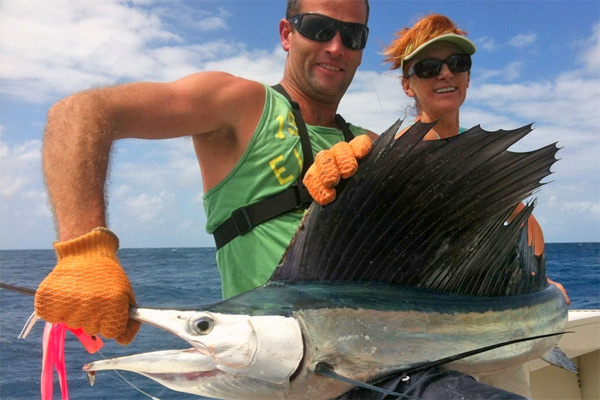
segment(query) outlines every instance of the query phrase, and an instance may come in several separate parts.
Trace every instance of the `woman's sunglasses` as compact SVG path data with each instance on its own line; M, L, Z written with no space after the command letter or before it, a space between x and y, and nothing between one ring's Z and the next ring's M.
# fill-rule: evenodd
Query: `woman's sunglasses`
M454 54L443 60L441 59L427 59L416 62L408 71L406 75L407 78L415 75L422 79L429 79L438 76L441 71L443 64L446 64L451 72L454 73L465 72L470 70L472 63L470 55L466 54Z
M342 42L345 46L353 50L362 50L366 45L369 30L366 25L358 23L343 22L324 15L313 13L300 13L288 19L298 32L309 39L317 41L324 42L331 40L339 30L341 36Z

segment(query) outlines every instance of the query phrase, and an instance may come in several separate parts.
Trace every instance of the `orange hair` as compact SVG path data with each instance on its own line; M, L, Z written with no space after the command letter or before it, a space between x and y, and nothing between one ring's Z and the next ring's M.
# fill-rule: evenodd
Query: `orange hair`
M392 69L397 69L401 67L403 59L409 55L417 48L424 43L440 35L452 33L466 36L467 32L458 28L449 18L440 14L431 14L422 18L409 28L403 28L395 33L396 38L384 51L385 61L392 63Z

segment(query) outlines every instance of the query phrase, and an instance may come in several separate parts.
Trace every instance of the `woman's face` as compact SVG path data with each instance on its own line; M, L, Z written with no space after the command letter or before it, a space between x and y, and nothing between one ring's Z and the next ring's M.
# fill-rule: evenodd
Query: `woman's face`
M408 96L415 98L418 112L424 122L430 122L457 115L460 107L465 101L470 79L470 71L464 72L452 73L446 64L443 64L438 76L426 79L422 79L415 75L402 79L403 89ZM425 48L408 64L409 68L417 62L422 60L435 58L443 60L450 56L461 52L457 46L448 42L436 42Z

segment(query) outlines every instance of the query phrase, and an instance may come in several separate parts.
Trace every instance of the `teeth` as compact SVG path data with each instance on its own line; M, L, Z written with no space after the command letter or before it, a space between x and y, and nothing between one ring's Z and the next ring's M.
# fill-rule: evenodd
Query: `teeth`
M88 381L90 385L90 386L94 386L95 380L95 376L96 372L94 371L88 371L87 373Z
M325 64L318 64L322 67L329 70L334 71L341 71L341 69L337 67L331 65Z
M439 94L442 93L446 93L455 91L457 89L454 87L446 87L448 88L443 88L437 89L436 88L435 93Z

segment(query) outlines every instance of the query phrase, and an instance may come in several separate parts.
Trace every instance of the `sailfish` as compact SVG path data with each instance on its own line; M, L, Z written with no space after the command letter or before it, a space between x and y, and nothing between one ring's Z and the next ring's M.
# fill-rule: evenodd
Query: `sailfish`
M567 304L561 292L547 282L544 256L536 256L527 236L527 222L536 202L530 200L513 221L506 223L518 202L525 201L537 191L556 159L556 143L522 154L507 149L531 131L530 125L514 130L484 131L479 125L451 139L424 142L423 137L434 125L418 122L398 138L399 120L376 140L369 155L361 161L357 174L339 185L337 200L327 206L312 204L270 280L265 285L226 300L188 310L132 308L131 317L173 333L192 346L183 350L164 350L98 361L83 366L88 373L112 368L140 373L174 390L222 399L327 399L336 397L357 386L394 374L406 374L437 365L471 374L493 373L540 357L568 369L575 368L555 346L567 324Z

